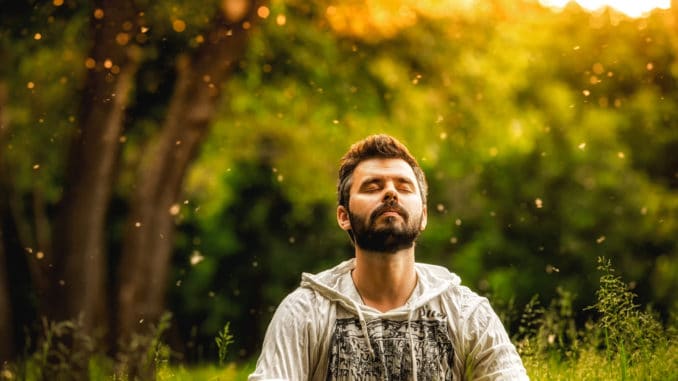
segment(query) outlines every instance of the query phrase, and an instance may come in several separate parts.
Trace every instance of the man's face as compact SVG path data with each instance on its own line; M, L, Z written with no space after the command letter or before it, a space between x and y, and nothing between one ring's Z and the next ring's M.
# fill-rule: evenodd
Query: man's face
M355 241L357 246L367 251L394 253L399 250L411 247L415 240L426 225L426 211L413 170L408 163L400 159L370 159L360 163L354 170L350 192L349 206L346 212Z

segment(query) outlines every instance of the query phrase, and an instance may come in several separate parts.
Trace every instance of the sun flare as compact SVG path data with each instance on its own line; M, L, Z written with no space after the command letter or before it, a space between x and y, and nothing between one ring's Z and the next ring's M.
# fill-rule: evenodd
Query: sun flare
M656 8L667 9L671 7L671 0L588 0L576 0L579 5L586 9L594 11L607 6L611 7L631 17L640 17ZM561 8L565 6L569 2L574 0L540 0L541 3L547 6L551 6Z

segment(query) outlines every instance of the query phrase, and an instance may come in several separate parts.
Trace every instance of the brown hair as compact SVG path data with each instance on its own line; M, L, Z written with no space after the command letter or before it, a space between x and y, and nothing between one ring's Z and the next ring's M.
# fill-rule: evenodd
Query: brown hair
M338 188L337 186L338 198L338 203L348 209L352 179L352 174L359 163L366 160L375 158L390 159L401 159L407 162L413 170L420 190L423 205L426 205L428 187L424 173L414 157L410 153L405 145L389 135L381 134L370 136L353 144L348 151L342 158L340 162Z

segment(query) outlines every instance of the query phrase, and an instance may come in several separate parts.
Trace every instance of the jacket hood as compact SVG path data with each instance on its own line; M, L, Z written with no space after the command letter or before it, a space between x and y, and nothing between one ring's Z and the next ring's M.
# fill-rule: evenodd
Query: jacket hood
M375 350L370 338L367 326L367 318L398 319L407 320L407 336L409 340L410 354L413 368L412 372L413 380L417 381L417 367L414 337L411 324L415 311L422 306L450 288L460 284L459 277L440 266L414 263L417 276L417 284L413 294L405 305L383 313L374 308L365 305L359 302L359 297L347 295L347 292L358 293L350 277L350 272L355 266L355 259L351 259L340 264L333 268L314 275L306 273L302 274L301 287L310 288L322 296L341 306L349 312L357 316L362 332L363 339L373 361L384 361L381 357L377 358Z
M316 274L302 273L301 287L310 288L329 300L339 304L350 312L360 315L364 314L370 316L378 315L382 317L393 317L407 315L447 290L452 287L460 285L460 278L445 268L440 266L419 263L415 263L415 268L418 283L415 289L415 293L405 305L390 311L382 313L375 309L358 303L342 292L339 283L345 275L355 268L355 259L349 259L332 268Z

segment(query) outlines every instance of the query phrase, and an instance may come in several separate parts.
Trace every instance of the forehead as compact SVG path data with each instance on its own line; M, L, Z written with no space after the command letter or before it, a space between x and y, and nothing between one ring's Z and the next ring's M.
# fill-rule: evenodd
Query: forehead
M405 178L416 184L416 177L412 168L407 162L401 159L393 158L391 159L377 158L361 161L356 167L353 174L353 183L358 184L363 180L375 178Z

